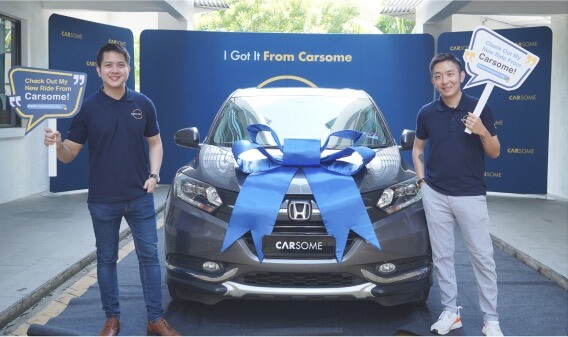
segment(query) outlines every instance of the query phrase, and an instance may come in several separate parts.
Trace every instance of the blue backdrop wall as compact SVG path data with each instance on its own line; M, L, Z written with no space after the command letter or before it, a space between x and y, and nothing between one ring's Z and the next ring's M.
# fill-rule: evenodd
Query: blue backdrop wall
M488 101L495 115L498 135L501 145L501 156L495 160L486 159L486 180L489 191L525 194L547 194L548 151L551 77L552 33L548 27L494 30L499 34L539 57L540 61L526 80L518 89L511 91L504 90L497 87L493 89ZM468 47L471 37L471 32L453 32L442 34L438 41L438 48L440 52L453 52L463 61L463 52ZM464 90L478 98L481 94L485 85L481 85ZM464 83L470 79L468 75Z
M169 183L179 167L194 157L195 151L177 147L173 142L174 133L183 127L197 126L204 138L218 109L229 94L237 88L261 86L308 86L363 89L371 95L385 115L395 138L399 139L402 129L414 129L416 113L420 107L435 97L428 68L429 61L434 54L433 36L423 34L401 35L288 34L272 33L231 33L159 30L146 30L140 36L140 90L156 103L164 148L164 161L161 174L163 183ZM527 194L547 194L547 180L552 32L545 27L499 30L495 31L540 57L540 62L522 86L511 92L495 87L488 101L495 113L498 132L502 147L501 156L495 160L487 159L486 180L490 191ZM96 72L96 54L100 46L110 41L124 44L134 56L132 31L126 29L53 14L49 22L49 69L85 72L88 76L86 96L98 89L101 83ZM56 192L87 188L88 155L85 149L73 163L65 165L58 163L58 176L51 179L51 191ZM461 58L471 39L471 32L442 33L438 41L439 52L452 52ZM71 119L58 119L58 128L65 137ZM467 89L468 93L480 97L483 86ZM134 89L134 62L130 62L133 70L127 85ZM410 152L406 152L403 157L411 164Z
M403 129L414 129L416 114L421 106L432 99L433 91L429 78L428 64L434 52L434 41L431 35L352 35L318 34L232 33L149 30L142 33L140 41L141 47L140 59L141 91L153 99L158 111L164 150L164 162L161 173L166 181L171 181L177 169L195 155L194 151L172 146L174 133L182 127L197 126L203 137L208 130L216 112L229 94L237 88L254 87L269 82L266 86L308 86L363 89L369 93L386 116L394 136L398 140ZM297 78L277 80L283 76Z
M133 33L128 29L81 20L55 14L49 18L49 69L83 72L87 74L87 81L84 98L100 88L102 83L96 71L96 58L99 48L108 42L114 42L124 45L133 58L134 54ZM57 192L84 189L88 187L88 149L84 148L73 162L68 164L57 163L57 176L50 178L50 191ZM57 128L65 140L71 119L57 119ZM126 86L134 89L134 63L131 62L132 72Z

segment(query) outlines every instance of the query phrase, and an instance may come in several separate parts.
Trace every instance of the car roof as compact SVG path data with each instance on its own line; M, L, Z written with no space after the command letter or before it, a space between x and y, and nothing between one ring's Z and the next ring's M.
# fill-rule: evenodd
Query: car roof
M256 88L248 88L238 89L230 96L235 97L260 96L267 96L304 95L309 96L313 95L318 96L351 97L369 97L363 90L359 90L346 88L338 89L340 88L325 88L303 87L284 87L262 88Z

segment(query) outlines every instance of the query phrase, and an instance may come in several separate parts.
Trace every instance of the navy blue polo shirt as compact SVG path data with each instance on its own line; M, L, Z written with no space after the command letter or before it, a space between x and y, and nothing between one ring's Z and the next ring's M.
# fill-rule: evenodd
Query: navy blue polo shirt
M473 112L479 100L462 92L461 100L456 108L450 108L440 98L422 107L418 113L417 120L416 137L422 140L428 140L427 154L425 152L425 178L430 187L443 194L453 196L466 196L485 195L487 187L484 179L485 165L484 161L485 153L479 135L464 133L465 127L462 120L469 112ZM494 115L490 107L486 104L480 116L484 125L492 136L496 135Z
M150 174L148 150L146 138L159 134L159 127L157 119L155 106L149 98L142 94L127 88L126 93L121 99L117 100L107 95L101 88L98 92L92 94L84 100L81 109L77 115L73 117L68 133L67 139L76 143L85 144L88 139L89 157L89 186L88 201L92 203L125 201L142 196L148 192L142 187Z

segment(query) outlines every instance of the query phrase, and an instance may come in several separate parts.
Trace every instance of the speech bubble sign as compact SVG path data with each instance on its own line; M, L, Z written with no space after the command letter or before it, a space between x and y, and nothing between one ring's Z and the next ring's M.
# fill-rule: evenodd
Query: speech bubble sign
M8 73L12 94L9 98L9 103L15 110L22 119L28 119L26 130L26 134L33 130L36 126L46 118L69 118L75 115L79 110L81 106L87 80L87 73L53 70L17 66L10 69Z
M469 48L464 51L463 57L466 71L472 76L463 89L483 84L490 83L501 88L509 91L519 88L539 62L539 57L535 55L486 27L480 26L474 30L470 41Z
M510 91L519 88L539 62L539 57L529 52L523 48L486 27L480 26L473 31L469 46L464 52L463 57L466 71L471 77L464 87L464 89L482 84L486 84L482 94L473 112L474 116L480 116L483 109L494 86ZM466 127L463 132L471 134L471 130Z

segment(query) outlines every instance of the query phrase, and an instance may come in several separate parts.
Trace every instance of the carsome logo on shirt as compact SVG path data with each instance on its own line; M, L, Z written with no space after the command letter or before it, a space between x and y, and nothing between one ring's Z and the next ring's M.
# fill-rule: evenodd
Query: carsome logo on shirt
M277 241L275 245L277 249L300 250L323 250L323 243L321 242L311 242L301 241L295 242L281 241Z
M136 109L130 114L136 119L142 119L143 116L141 111L140 109Z

